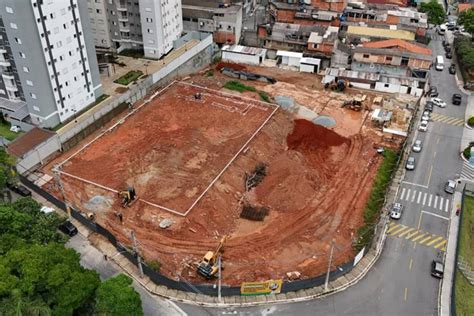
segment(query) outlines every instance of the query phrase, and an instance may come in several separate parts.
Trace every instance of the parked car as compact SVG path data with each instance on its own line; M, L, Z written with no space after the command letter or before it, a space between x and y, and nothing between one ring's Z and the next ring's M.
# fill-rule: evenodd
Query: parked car
M428 121L421 121L419 126L418 130L422 132L426 132L428 127Z
M451 48L448 44L447 46L444 46L445 52L451 52Z
M452 74L456 74L456 68L455 64L451 64L451 66L449 68L449 73Z
M459 94L453 94L452 99L452 103L455 105L461 105L462 101L462 96Z
M412 156L410 156L407 160L405 168L407 169L405 170L413 171L415 168L415 158Z
M427 111L432 112L433 110L433 102L431 101L427 101L425 105L425 108L423 108Z
M416 140L413 145L412 147L412 151L417 153L421 152L422 148L422 141L420 140Z
M453 56L451 52L446 52L445 57L448 59L452 59Z
M454 194L456 187L456 181L452 180L448 180L445 185L444 190L446 192L450 194Z
M447 40L445 38L442 42L443 47L449 46L449 44Z
M54 212L55 211L54 208L46 206L42 206L40 210L42 212L46 214L49 214Z
M63 223L58 227L60 231L67 235L71 237L75 236L78 232L77 228L69 221L66 221Z
M454 21L450 21L446 23L446 26L447 30L451 30L451 31L455 29L456 27L456 22Z
M430 112L428 111L424 111L421 117L422 122L423 120L428 121L430 120Z
M437 97L439 94L437 90L436 86L431 86L429 92L429 96L432 97Z
M403 205L402 205L399 203L394 203L390 212L390 218L395 219L397 220L401 218L403 211Z
M444 272L444 265L443 263L439 261L433 260L431 264L431 275L437 278L443 278Z
M17 133L18 133L22 130L21 129L19 126L13 125L10 127L10 131Z
M432 98L431 101L435 105L442 108L445 108L447 104L440 98L434 97L436 98Z
M26 197L31 196L31 191L22 185L16 184L7 184L7 187L12 191L20 195L21 196Z

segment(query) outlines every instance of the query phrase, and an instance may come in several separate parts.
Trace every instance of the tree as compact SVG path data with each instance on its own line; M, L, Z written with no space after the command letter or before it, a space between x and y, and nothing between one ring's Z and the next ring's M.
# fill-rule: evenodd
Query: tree
M80 257L74 250L65 248L63 244L51 243L47 245L26 245L21 248L12 250L0 257L0 304L4 310L0 314L28 314L25 310L31 310L42 311L33 313L39 315L48 314L49 309L52 315L71 315L94 297L94 293L100 282L98 275L95 271L83 269L79 262Z
M459 15L457 22L459 25L463 25L465 30L471 34L474 34L474 8L469 8L471 9L461 12Z
M139 316L143 315L143 311L139 294L134 289L131 285L132 283L132 279L125 275L122 274L104 281L96 290L96 313L99 315L122 315L126 316L128 315Z
M427 13L428 17L428 23L438 25L444 22L445 14L443 6L440 4L435 0L430 0L430 2L425 2L421 3L419 12Z
M15 159L7 153L3 147L0 147L0 190L2 190L6 188L7 183L11 182L15 175L15 173L13 167L15 163Z

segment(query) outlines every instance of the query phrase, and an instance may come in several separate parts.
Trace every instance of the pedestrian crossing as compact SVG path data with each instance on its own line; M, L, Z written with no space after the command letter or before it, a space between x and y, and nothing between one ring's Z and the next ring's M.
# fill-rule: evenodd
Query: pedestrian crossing
M470 180L474 180L474 166L473 166L466 162L463 162L463 166L461 172L461 178Z
M445 252L446 248L447 240L443 237L419 230L415 228L393 222L389 222L389 227L387 233L389 236L396 237L411 241L415 243L440 250Z
M438 195L425 192L419 191L415 189L407 188L403 187L400 194L399 200L404 201L415 203L424 206L441 210L439 211L449 212L450 201L448 198L444 198Z
M432 113L430 119L431 117L431 120L448 124L456 126L463 126L464 124L464 120L459 118L455 118L448 116L436 113Z

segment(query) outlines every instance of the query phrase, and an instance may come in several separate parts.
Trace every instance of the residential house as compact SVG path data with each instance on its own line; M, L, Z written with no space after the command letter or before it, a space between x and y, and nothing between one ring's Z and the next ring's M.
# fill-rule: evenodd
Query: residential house
M277 1L269 1L269 14L272 19L272 22L291 23L305 25L316 25L327 26L331 25L335 26L339 26L339 16L343 11L332 11L308 4L301 5L295 1L294 3Z

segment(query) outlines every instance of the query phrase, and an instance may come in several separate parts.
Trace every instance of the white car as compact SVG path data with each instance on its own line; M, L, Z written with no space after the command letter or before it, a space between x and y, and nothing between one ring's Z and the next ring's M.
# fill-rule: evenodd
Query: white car
M43 207L39 210L42 212L46 214L47 214L51 213L55 211L53 208L46 206L41 206Z
M447 104L441 99L437 97L433 98L431 100L434 104L435 105L442 108L445 108Z
M422 121L429 121L430 119L430 112L428 111L424 111L421 118Z
M428 128L428 121L421 121L419 126L418 130L422 132L426 132Z
M21 130L22 129L18 126L14 125L12 125L10 129L10 131L17 133L19 133Z
M417 153L421 152L422 148L422 141L420 140L416 140L414 144L413 143L412 151Z
M401 218L403 211L403 206L399 203L394 203L390 212L390 217L397 220Z
M456 189L456 182L453 180L448 180L446 184L445 185L445 189L444 187L445 192L449 193L450 194L454 194L454 193Z

